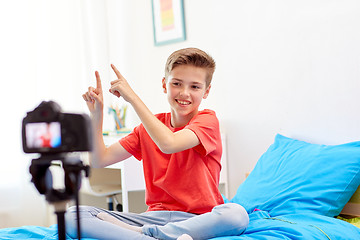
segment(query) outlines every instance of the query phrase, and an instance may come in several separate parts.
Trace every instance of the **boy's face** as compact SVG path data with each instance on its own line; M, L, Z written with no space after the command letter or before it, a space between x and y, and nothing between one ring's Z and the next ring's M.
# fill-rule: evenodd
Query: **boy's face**
M171 107L172 115L181 122L188 121L198 113L198 109L200 104L203 99L207 98L211 86L206 87L206 70L202 68L196 67L189 65L182 65L174 68L170 73L167 80L164 77L163 82L163 88L165 93L167 93L168 101ZM177 124L173 122L172 124Z

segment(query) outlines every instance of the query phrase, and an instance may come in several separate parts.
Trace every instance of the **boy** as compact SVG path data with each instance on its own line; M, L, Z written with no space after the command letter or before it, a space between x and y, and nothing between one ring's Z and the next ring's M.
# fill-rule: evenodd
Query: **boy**
M142 123L134 129L131 133L106 149L102 136L103 106L103 93L99 73L96 71L97 88L89 87L88 92L83 95L91 114L94 133L94 148L90 160L92 167L103 167L127 159L132 155L143 162L144 173L146 185L146 202L148 209L146 213L139 214L112 212L91 207L81 207L82 236L103 239L206 239L226 235L237 235L242 233L248 224L248 216L244 208L239 205L231 203L225 205L218 189L219 175L221 169L220 160L222 152L218 118L212 110L198 110L202 99L206 99L210 91L212 75L215 69L215 62L210 56L201 50L194 48L189 48L176 51L170 55L166 63L165 76L162 80L162 86L171 108L171 113L153 115L132 89L114 65L111 65L118 79L111 82L110 92L118 97L123 97L134 108ZM68 229L68 235L75 237L74 207L67 215Z

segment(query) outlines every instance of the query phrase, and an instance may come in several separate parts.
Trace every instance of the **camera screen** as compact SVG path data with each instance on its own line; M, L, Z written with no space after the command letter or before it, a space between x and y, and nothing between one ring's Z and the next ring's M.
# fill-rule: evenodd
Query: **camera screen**
M59 122L49 122L51 123L43 122L38 122L36 123L27 123L25 127L26 137L26 144L27 148L31 149L46 148L57 148L61 146L61 126Z

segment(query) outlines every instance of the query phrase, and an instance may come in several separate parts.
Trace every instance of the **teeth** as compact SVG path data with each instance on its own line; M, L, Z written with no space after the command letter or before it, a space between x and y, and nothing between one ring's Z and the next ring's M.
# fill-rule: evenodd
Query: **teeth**
M177 102L183 105L188 105L191 103L189 101L185 101L177 100Z

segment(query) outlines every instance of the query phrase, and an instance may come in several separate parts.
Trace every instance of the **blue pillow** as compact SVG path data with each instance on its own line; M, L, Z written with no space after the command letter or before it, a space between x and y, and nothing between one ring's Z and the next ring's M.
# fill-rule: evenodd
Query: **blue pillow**
M241 184L235 196L231 201L241 204L250 214L255 208L269 212L271 216L296 213L315 213L327 216L333 217L339 214L344 206L349 200L359 185L360 181L360 142L355 142L339 145L325 145L313 144L293 139L277 134L275 141L261 157L253 170L246 180Z

